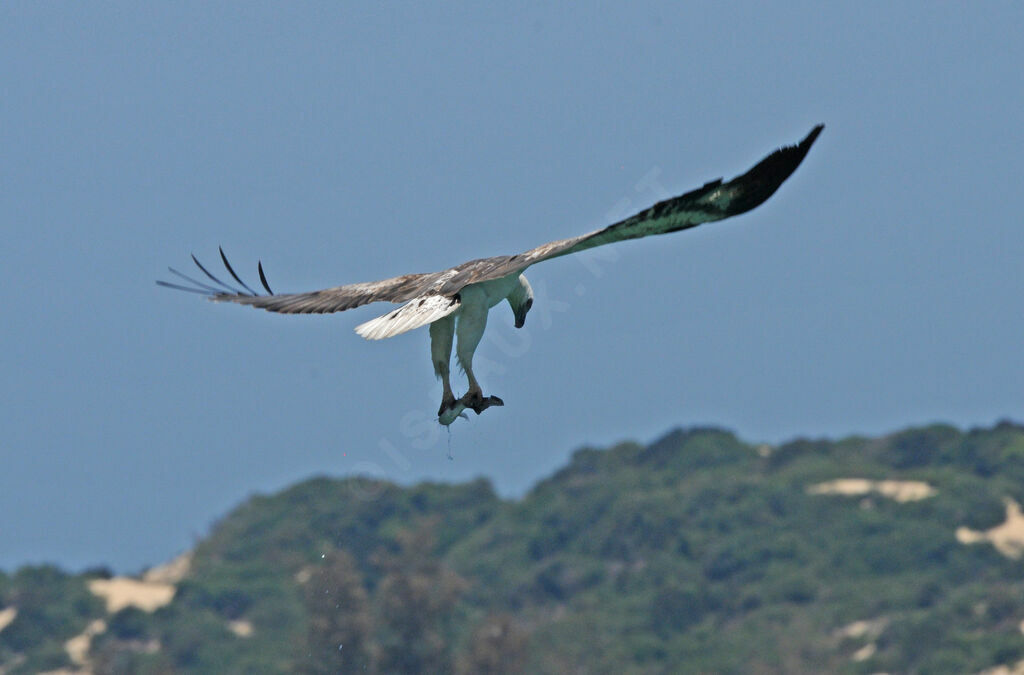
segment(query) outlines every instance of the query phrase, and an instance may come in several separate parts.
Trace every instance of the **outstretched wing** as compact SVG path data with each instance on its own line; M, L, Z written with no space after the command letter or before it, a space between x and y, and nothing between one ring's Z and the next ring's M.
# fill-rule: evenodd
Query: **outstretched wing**
M405 275L375 282L356 283L309 292L289 294L274 294L267 283L261 262L257 264L260 280L267 294L262 296L244 283L234 271L222 249L220 253L223 264L232 277L242 288L233 287L215 276L193 255L192 260L212 284L186 275L173 268L168 268L170 272L191 285L157 281L162 286L205 295L212 300L237 303L280 313L328 313L342 311L377 301L405 302L430 292L431 288L446 278L445 273Z
M721 179L714 180L695 190L660 202L630 217L601 229L576 237L550 242L518 255L484 259L467 263L455 269L460 272L449 281L447 291L454 292L451 288L456 282L474 283L507 276L542 261L610 243L679 231L744 213L765 202L797 168L822 130L824 125L818 125L798 144L781 148L770 154L744 174L724 183Z
M420 274L411 274L375 282L356 283L303 293L262 295L222 294L213 295L211 299L217 301L227 301L251 306L273 312L294 314L311 313L329 313L342 311L379 301L404 302L416 297L430 285L424 283L424 279L434 275Z

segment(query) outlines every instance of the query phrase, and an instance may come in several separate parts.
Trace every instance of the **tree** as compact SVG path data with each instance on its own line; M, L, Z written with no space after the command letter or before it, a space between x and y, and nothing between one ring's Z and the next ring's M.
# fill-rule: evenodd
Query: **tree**
M325 555L323 565L304 582L304 601L308 614L308 628L304 654L300 661L300 671L307 673L372 672L371 616L369 612L369 599L355 561L347 552L338 550Z
M396 537L399 550L395 553L379 553L374 559L383 573L375 594L376 635L378 642L378 669L386 673L449 673L453 671L450 630L453 610L468 582L441 563L435 555L434 521L421 521L419 527L401 531Z

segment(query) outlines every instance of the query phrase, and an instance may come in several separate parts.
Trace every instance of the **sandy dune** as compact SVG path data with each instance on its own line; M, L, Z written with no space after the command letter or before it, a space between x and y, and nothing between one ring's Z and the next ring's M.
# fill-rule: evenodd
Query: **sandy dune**
M107 611L111 613L115 613L126 607L133 606L147 612L152 612L161 607L170 603L176 590L175 585L160 583L150 582L124 577L116 577L109 579L95 579L89 582L88 587L92 593L105 599Z
M858 662L871 658L877 652L877 646L875 642L890 622L885 617L872 620L860 620L847 625L835 631L834 636L843 639L864 639L869 641L851 655L851 661Z
M836 636L842 638L851 638L855 639L860 638L874 639L878 637L888 625L888 619L883 618L872 620L860 620L849 624L841 628L836 631Z
M13 621L17 615L17 609L13 607L8 607L0 611L0 632Z
M89 665L88 654L92 639L96 636L106 631L107 627L106 623L102 619L97 619L92 621L82 633L72 638L65 643L65 648L72 663L80 667L86 667Z
M956 530L956 537L959 542L966 544L989 542L1001 553L1008 557L1017 559L1024 555L1024 515L1019 504L1011 499L1006 499L1006 521L1002 524L983 532L972 530L966 527L961 527Z
M8 627L17 615L17 609L14 607L5 607L0 610L0 631Z
M136 607L147 612L151 612L170 603L174 596L177 584L188 572L191 566L192 552L187 552L166 563L152 568L139 579L121 576L108 579L96 579L89 582L88 587L92 593L105 599L108 613L115 613L126 607Z
M234 620L228 622L228 627L231 632L237 636L244 638L251 637L253 633L253 628L252 623L246 620Z
M933 487L922 481L873 480L858 478L847 478L818 483L808 488L808 494L859 496L874 492L899 502L917 501L936 495L937 491Z
M193 553L188 551L161 565L155 566L144 573L142 578L144 582L169 584L177 584L187 575L191 568Z

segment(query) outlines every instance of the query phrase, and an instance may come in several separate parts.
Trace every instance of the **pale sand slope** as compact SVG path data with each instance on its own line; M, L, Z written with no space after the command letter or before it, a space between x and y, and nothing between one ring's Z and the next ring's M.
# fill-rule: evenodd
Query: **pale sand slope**
M807 491L811 494L854 496L859 496L874 492L899 502L917 501L936 495L937 491L933 487L922 481L873 480L858 478L845 478L820 483L810 486Z
M1013 559L1019 559L1024 553L1024 515L1019 504L1011 499L1006 499L1006 521L1002 524L983 532L972 530L966 527L961 527L956 530L956 537L959 542L966 544L989 542L1002 554Z
M851 657L851 661L858 662L866 660L874 656L877 650L876 640L888 625L888 619L883 617L875 620L864 620L856 621L835 631L835 636L841 639L864 639L869 641L854 652Z
M144 574L141 580L129 577L114 577L110 579L97 579L90 581L88 587L93 594L105 598L108 613L115 613L126 607L136 607L149 613L171 602L176 590L176 585L190 570L192 554L188 552L162 565L152 568Z
M237 636L244 638L251 637L253 633L253 627L250 621L244 620L233 620L228 622L228 627L231 632Z
M147 582L170 584L177 584L187 575L191 568L193 556L192 552L188 551L161 565L156 566L150 569L143 574L143 580Z
M87 627L84 632L72 638L65 643L65 648L72 663L80 667L85 667L89 665L88 654L92 639L96 636L106 631L107 627L106 623L101 619L95 619Z
M835 632L837 637L858 639L859 638L875 639L881 634L888 624L888 619L883 618L872 620L858 620L839 629Z
M126 577L115 577L110 579L96 579L89 582L88 587L93 594L105 599L107 611L113 614L127 607L136 607L147 612L151 612L171 602L177 588L170 584L155 583L147 582Z
M13 621L17 615L17 609L14 607L8 607L0 611L0 632Z

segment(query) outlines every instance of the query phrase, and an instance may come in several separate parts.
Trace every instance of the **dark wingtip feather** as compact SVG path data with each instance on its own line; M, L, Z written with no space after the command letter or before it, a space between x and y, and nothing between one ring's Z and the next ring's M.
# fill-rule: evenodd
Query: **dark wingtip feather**
M273 295L273 292L269 286L265 276L261 261L258 261L258 269L260 280L263 286L266 290L268 294Z
M735 185L741 188L741 194L730 203L728 209L730 216L751 210L765 201L782 185L803 161L813 144L824 128L824 124L817 124L799 144L780 148L766 157L746 173L730 181L730 185Z
M781 172L786 172L779 182L784 181L799 165L807 155L810 149L824 128L824 124L818 124L809 132L805 138L795 145L781 148L764 160L762 164L773 158L778 157L783 161L778 162L777 170Z
M242 281L235 272L231 266L221 246L219 248L220 255L224 265L234 279L244 288L250 293L255 296L259 294Z
M817 124L799 145L805 148L805 152L808 150L820 134L824 128L825 124Z
M191 257L197 267L208 277L224 289L233 293L236 293L240 295L247 295L244 292L225 283L208 271L200 262L193 253Z

